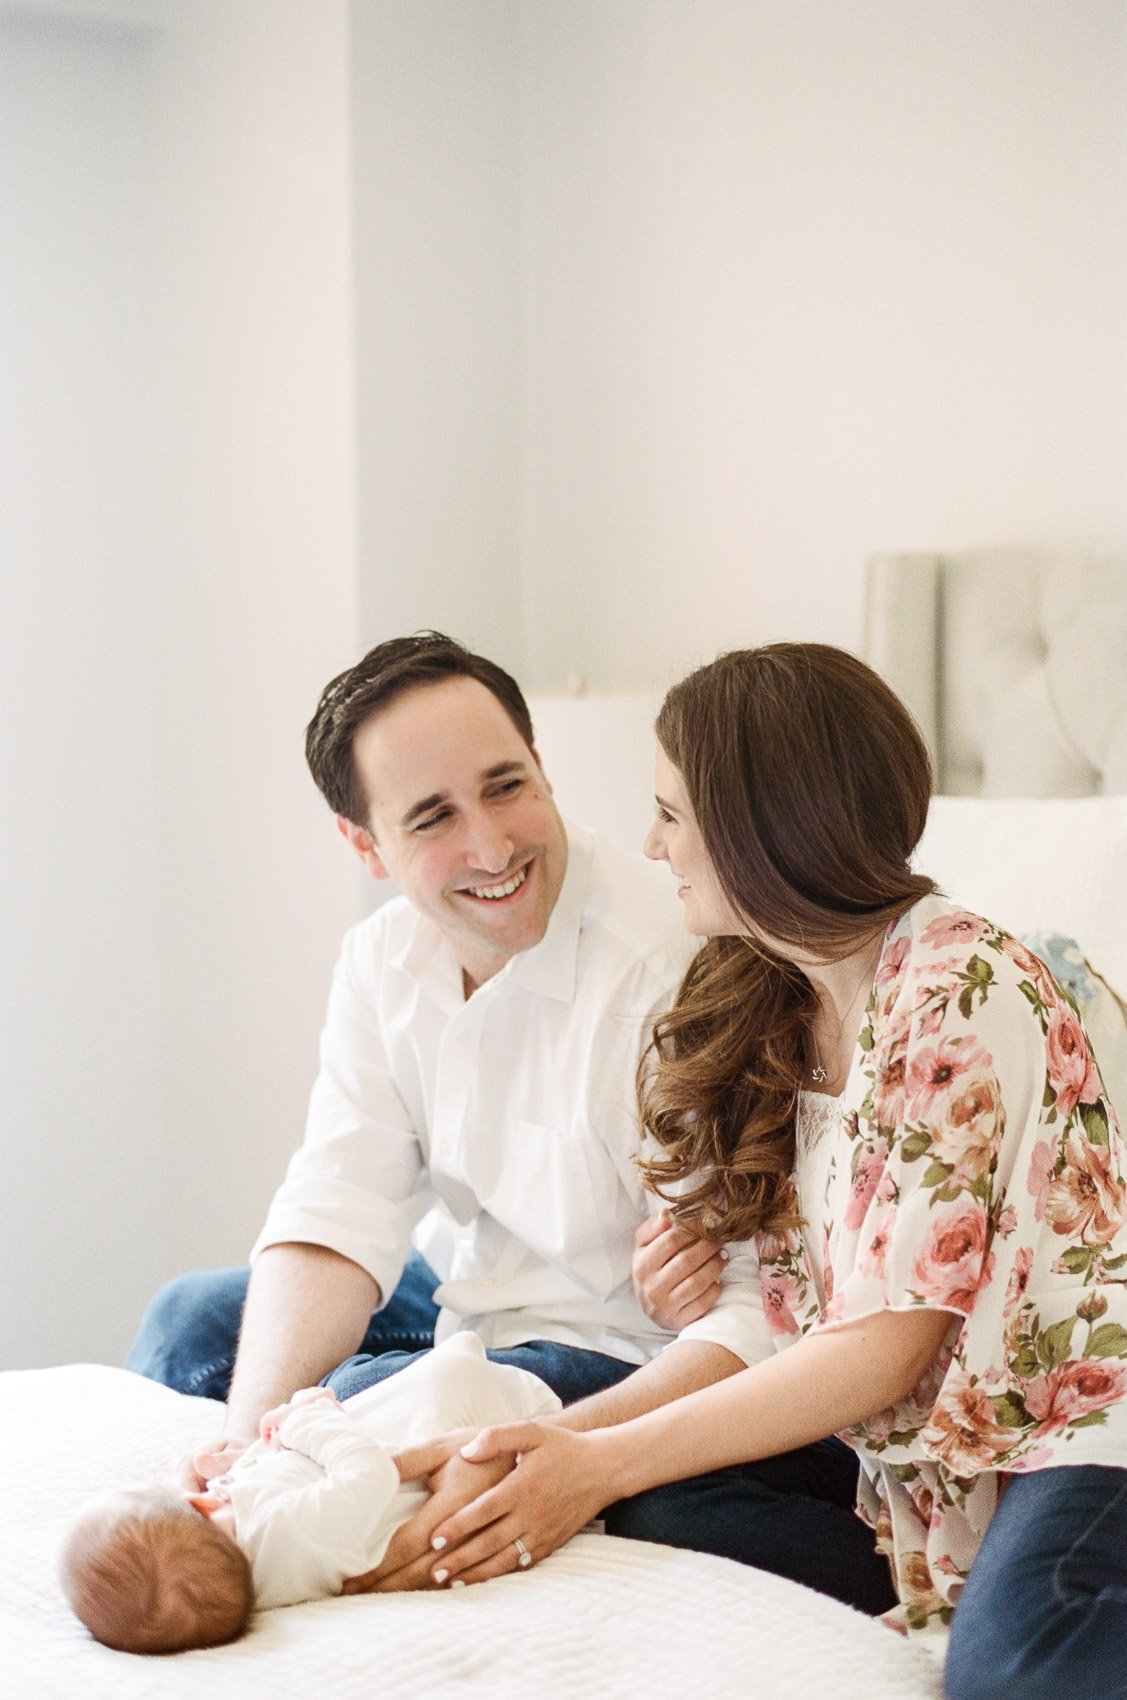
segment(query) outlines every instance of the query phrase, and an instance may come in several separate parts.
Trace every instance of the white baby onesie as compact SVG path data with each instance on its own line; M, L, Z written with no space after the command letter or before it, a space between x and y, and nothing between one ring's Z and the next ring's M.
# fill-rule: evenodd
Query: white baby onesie
M251 1562L257 1607L265 1608L339 1594L344 1580L377 1566L394 1532L425 1502L429 1492L418 1484L401 1484L390 1453L456 1429L525 1420L558 1412L562 1403L546 1384L527 1371L488 1361L482 1341L472 1333L459 1333L393 1376L338 1405L320 1399L292 1410L280 1427L281 1450L256 1441L209 1489L229 1499L235 1515L236 1538Z

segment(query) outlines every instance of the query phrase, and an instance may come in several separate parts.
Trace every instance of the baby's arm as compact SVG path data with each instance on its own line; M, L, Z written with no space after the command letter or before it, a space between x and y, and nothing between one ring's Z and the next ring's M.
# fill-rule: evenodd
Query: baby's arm
M339 1405L336 1394L330 1388L320 1385L297 1391L289 1401L264 1413L260 1421L259 1430L261 1441L276 1448L282 1445L279 1432L285 1419L293 1410L311 1403L327 1400Z

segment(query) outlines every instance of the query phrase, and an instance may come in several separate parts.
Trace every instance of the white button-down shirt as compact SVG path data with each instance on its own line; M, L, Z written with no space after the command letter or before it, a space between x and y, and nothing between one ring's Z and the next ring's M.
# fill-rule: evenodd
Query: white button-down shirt
M460 965L443 933L400 898L349 931L335 975L305 1138L273 1202L252 1258L268 1245L292 1241L326 1245L369 1271L386 1301L398 1282L417 1222L439 1200L459 1226L436 1298L442 1309L436 1338L470 1327L489 1346L503 1348L541 1337L642 1363L673 1338L647 1319L631 1291L631 1265L636 1228L657 1205L641 1186L634 1160L639 1151L634 1077L655 1016L668 1006L693 951L666 873L576 828L570 830L566 876L544 937L465 999ZM717 1341L750 1363L772 1355L754 1272L740 1248L715 1311L679 1336Z

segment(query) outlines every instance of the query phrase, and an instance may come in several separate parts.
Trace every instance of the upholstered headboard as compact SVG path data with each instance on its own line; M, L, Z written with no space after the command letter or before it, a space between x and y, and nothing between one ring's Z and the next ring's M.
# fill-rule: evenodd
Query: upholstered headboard
M956 795L1076 797L1096 793L1127 794L1127 556L1077 556L1012 549L945 555L917 553L873 557L867 567L865 655L911 707L933 752L939 792Z

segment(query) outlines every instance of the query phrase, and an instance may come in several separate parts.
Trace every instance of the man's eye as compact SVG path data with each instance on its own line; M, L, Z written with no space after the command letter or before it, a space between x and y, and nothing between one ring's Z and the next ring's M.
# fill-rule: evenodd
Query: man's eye
M449 811L444 810L427 817L415 823L413 830L417 833L427 832L442 824L448 817Z
M494 790L494 795L506 795L514 793L520 789L524 782L522 778L516 777L502 782L497 785Z

